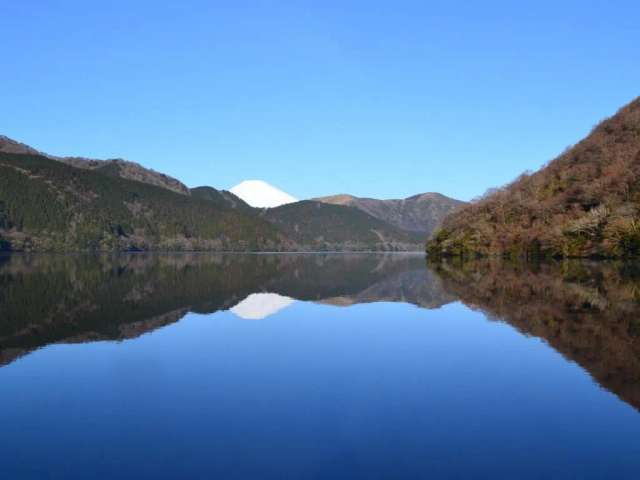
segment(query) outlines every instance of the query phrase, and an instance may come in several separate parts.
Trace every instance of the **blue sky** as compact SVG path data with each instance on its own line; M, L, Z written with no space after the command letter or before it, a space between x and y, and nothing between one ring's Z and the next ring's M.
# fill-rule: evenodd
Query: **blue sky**
M1 103L0 132L52 154L126 158L177 177L188 184L229 188L244 179L263 179L300 198L343 192L382 198L397 198L432 190L466 200L509 181L526 169L536 169L588 133L597 122L640 94L640 1L567 1L505 2L351 1L112 1L0 0Z

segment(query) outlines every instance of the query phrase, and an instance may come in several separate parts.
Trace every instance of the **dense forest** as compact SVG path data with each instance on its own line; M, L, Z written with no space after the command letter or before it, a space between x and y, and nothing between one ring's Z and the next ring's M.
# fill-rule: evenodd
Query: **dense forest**
M236 250L287 249L292 243L275 227L265 220L236 209L196 196L183 195L161 187L92 170L79 168L39 155L0 153L0 248L22 251L119 250Z
M232 193L208 187L197 187L184 194L156 184L156 177L150 177L153 182L141 181L125 177L120 170L112 171L118 163L106 163L107 168L81 168L38 154L0 152L0 250L25 251L204 250L223 251L372 250L417 250L423 237L399 229L355 208L304 201L269 210L252 208Z
M280 228L297 243L318 250L347 250L358 251L371 249L376 250L412 250L423 241L424 236L418 233L402 230L390 224L376 218L356 208L339 205L332 205L309 200L288 204L266 210L263 217Z
M303 201L271 209L254 208L232 193L206 186L188 189L175 179L133 163L117 160L104 161L70 157L60 158L42 154L27 146L1 136L0 141L0 251L118 251L141 250L280 251L311 251L418 250L425 239L422 235L400 229L356 208Z
M623 108L616 115L603 121L583 140L567 150L536 173L522 175L511 184L492 192L481 199L461 208L446 218L427 245L428 254L436 256L473 256L496 255L516 257L620 257L640 255L640 97Z

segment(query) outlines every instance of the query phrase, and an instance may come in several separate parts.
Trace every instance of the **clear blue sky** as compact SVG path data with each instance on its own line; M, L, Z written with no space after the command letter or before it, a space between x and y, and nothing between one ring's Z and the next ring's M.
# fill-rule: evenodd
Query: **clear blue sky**
M640 94L640 1L433 2L423 1L110 1L0 0L1 103L0 132L52 154L126 158L177 177L190 186L205 184L227 189L244 179L263 179L300 198L343 192L382 198L398 198L425 191L437 191L466 200L507 182L526 169L535 169L589 132L592 126Z

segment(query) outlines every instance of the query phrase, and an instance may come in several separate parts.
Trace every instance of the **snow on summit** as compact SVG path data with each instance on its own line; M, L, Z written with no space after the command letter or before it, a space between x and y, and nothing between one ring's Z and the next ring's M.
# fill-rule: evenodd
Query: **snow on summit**
M246 180L233 187L230 191L237 196L253 207L262 208L271 208L290 203L297 202L297 199L283 191L261 180Z

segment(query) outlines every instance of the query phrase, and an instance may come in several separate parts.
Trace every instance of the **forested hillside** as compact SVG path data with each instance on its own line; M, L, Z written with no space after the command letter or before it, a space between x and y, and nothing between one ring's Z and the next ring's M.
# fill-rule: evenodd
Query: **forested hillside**
M254 214L257 214L256 210L231 192L224 190L218 190L212 187L206 186L191 188L189 193L195 198L209 201L221 206L233 208Z
M38 155L65 163L78 168L98 171L104 174L142 182L164 188L182 194L189 195L190 191L183 183L167 175L142 166L134 162L121 159L116 159L100 160L74 156L56 156L41 152L30 146L12 139L4 135L0 135L0 153L12 153Z
M306 200L285 205L265 211L264 218L278 226L291 238L306 250L417 250L423 241L422 235L401 230L362 211L352 207L326 204L319 202Z
M238 210L203 199L180 194L149 184L104 174L95 170L80 169L40 155L0 153L0 248L7 250L45 250L50 251L87 250L190 250L194 249L215 250L237 250L288 249L291 244L278 229L265 220Z
M640 255L640 99L636 99L622 109L614 116L601 122L587 137L534 174L524 174L509 185L496 191L482 199L463 207L445 219L442 227L427 245L427 251L432 255L473 256L482 255L584 257L617 257Z
M134 163L121 160L95 160L78 157L55 157L0 135L0 250L21 251L90 251L159 250L271 251L339 250L344 251L385 250L419 250L426 234L399 228L355 206L334 205L311 201L303 201L268 209L254 208L231 192L204 186L189 189L176 179Z
M421 236L400 230L355 208L305 201L265 210L252 208L232 193L208 187L193 188L186 195L144 182L126 179L100 168L89 169L76 167L39 154L19 153L0 153L0 250L25 251L198 250L232 251L333 250L416 250L423 240Z

